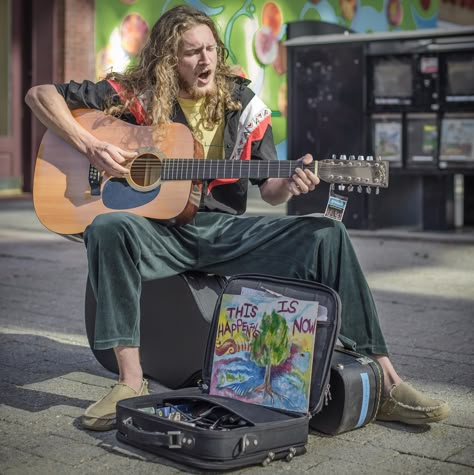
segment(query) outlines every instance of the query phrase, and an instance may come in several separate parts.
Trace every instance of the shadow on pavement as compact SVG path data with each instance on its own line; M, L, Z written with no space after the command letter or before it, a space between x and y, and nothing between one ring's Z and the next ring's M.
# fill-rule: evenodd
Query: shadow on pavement
M64 405L80 407L87 407L94 399L94 391L90 389L102 389L107 383L106 378L114 378L113 374L105 370L98 364L89 348L59 342L42 336L23 334L11 334L5 333L0 335L0 359L2 363L2 368L0 376L0 385L3 389L0 393L0 404L4 404L29 411L41 411L57 405Z

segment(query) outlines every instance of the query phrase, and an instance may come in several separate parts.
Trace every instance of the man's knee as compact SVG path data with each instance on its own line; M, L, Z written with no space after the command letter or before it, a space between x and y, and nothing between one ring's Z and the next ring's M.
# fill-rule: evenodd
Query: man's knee
M114 239L124 234L124 230L129 226L129 222L132 215L130 213L120 212L113 212L98 215L86 229L84 235L84 239L86 243L91 240L101 241L105 239L107 240Z
M306 225L312 233L320 238L322 237L327 238L344 236L348 233L345 226L342 222L320 215L312 215L304 217L308 220Z

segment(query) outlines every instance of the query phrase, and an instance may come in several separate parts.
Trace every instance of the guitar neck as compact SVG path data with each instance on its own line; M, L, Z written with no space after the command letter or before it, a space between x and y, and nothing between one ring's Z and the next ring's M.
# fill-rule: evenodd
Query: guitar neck
M309 166L304 165L300 162L287 160L250 160L246 161L240 160L213 160L191 159L166 159L163 164L163 168L161 176L162 180L208 180L212 179L253 178L257 179L272 178L290 178L294 173L296 168L307 168L317 173L317 162L312 162Z
M291 160L214 160L170 158L157 160L155 156L146 155L138 158L132 163L131 172L135 182L140 183L152 184L158 180L165 181L202 181L216 179L241 179L290 178L295 172L296 168L309 169L325 182L355 186L372 186L386 188L388 184L388 164L382 160L346 159L328 159L312 162L308 165L304 165L301 161Z

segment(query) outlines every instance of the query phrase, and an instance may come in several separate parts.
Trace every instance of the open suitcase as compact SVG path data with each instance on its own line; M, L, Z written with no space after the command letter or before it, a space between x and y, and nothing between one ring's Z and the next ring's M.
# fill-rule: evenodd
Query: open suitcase
M332 356L340 325L340 299L335 291L319 283L262 275L239 275L228 280L217 302L210 329L203 370L203 381L199 388L187 388L120 401L117 405L117 438L121 441L181 463L207 470L226 470L260 463L265 465L274 460L284 458L289 461L295 456L305 453L308 434L310 417L322 408L328 388ZM292 333L284 330L288 325L279 326L282 319L272 311L264 312L258 328L251 327L252 316L257 314L250 303L237 307L234 303L260 301L264 309L278 301L279 310L290 315L293 309L300 320L292 320ZM270 368L275 373L267 378L267 368L255 370L257 358L268 357L268 352L257 350L271 346L271 338L285 338L287 353L275 351L282 360ZM229 333L222 323L237 308L233 322L235 333ZM249 388L249 383L256 374L271 386L255 383ZM252 346L236 338L243 334L252 335ZM315 327L302 317L309 313L314 314ZM303 342L312 344L310 352L303 352ZM257 404L253 397L267 401L266 405ZM306 410L298 403L306 397ZM255 368L247 374L242 368ZM301 380L307 382L306 386L297 384ZM308 387L306 392L299 391L301 387ZM244 333L237 333L238 328L245 329ZM291 389L285 394L281 388ZM233 368L239 373L231 374Z

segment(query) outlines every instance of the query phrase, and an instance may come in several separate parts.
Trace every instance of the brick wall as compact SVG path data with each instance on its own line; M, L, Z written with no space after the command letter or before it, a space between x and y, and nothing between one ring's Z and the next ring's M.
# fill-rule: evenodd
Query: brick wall
M443 0L440 2L439 15L439 20L465 26L474 26L474 0Z
M95 80L95 53L94 49L95 41L95 4L94 0L63 0L63 23L64 41L58 52L63 58L63 80L66 82L73 79L79 81L86 79Z

